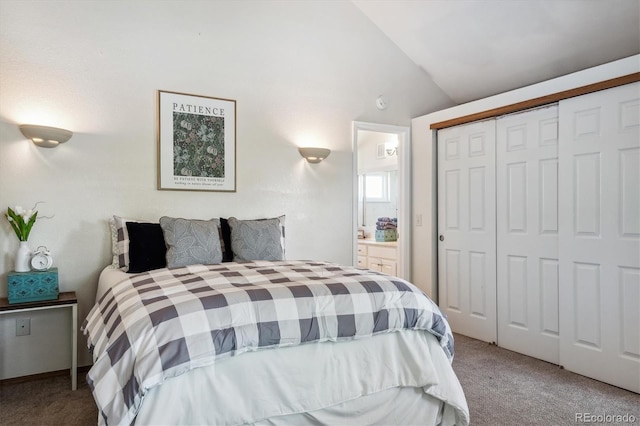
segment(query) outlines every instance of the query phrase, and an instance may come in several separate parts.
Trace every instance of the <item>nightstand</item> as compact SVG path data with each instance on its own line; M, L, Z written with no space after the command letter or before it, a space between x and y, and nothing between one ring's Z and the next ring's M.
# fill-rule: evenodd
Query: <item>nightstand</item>
M59 293L58 298L54 300L9 304L8 298L0 298L0 314L12 313L61 308L71 308L72 313L71 328L71 378L72 390L76 390L77 386L77 309L78 303L76 293L72 292L63 292Z

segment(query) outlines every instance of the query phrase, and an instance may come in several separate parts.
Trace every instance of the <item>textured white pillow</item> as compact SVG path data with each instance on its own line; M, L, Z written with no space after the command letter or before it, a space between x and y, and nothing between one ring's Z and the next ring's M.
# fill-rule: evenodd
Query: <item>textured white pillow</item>
M119 268L119 260L118 256L119 256L117 240L117 232L115 220L114 221L113 217L109 219L109 225L111 238L112 250L112 265L115 269Z
M113 254L113 266L125 272L128 272L130 259L129 258L129 244L130 242L128 232L126 225L127 222L144 222L140 220L126 219L119 216L113 215L113 225L109 224L112 228L112 240L115 238L115 244L112 242L116 250Z

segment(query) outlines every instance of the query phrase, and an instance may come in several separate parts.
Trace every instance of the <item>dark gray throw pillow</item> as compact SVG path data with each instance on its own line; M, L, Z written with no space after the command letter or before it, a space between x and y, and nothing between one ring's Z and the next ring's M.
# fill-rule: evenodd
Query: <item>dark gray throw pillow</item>
M243 261L264 260L273 261L284 260L284 215L277 218L252 220L240 220L234 217L227 218L231 231L231 245L234 257L234 261Z
M171 267L186 266L196 264L219 264L222 260L222 253L220 243L219 228L220 224L219 219L203 220L194 220L178 218L165 217L160 218L159 222L164 234L164 238L168 249L166 255L167 267Z

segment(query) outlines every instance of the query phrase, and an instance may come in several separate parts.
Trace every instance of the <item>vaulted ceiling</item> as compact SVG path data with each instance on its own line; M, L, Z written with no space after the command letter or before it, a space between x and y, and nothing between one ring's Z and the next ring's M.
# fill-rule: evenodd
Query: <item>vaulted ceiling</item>
M640 0L352 0L354 4L410 58L427 73L440 88L456 103L463 103L539 82L640 53Z

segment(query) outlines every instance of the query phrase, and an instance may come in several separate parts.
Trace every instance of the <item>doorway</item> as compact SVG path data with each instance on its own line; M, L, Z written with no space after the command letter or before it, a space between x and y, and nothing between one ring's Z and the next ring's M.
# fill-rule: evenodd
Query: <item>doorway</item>
M406 280L410 280L410 134L410 128L406 127L353 121L353 127L353 213L353 264L390 273ZM393 269L385 269L384 262L379 263L380 269L374 266L379 259L373 261L371 256L368 261L362 255L362 247L373 247L372 253L389 252L395 246L395 265ZM380 225L378 219L389 219L396 227L397 238L393 242L393 225ZM379 232L376 240L376 231L386 231L378 228L387 228L387 232Z

